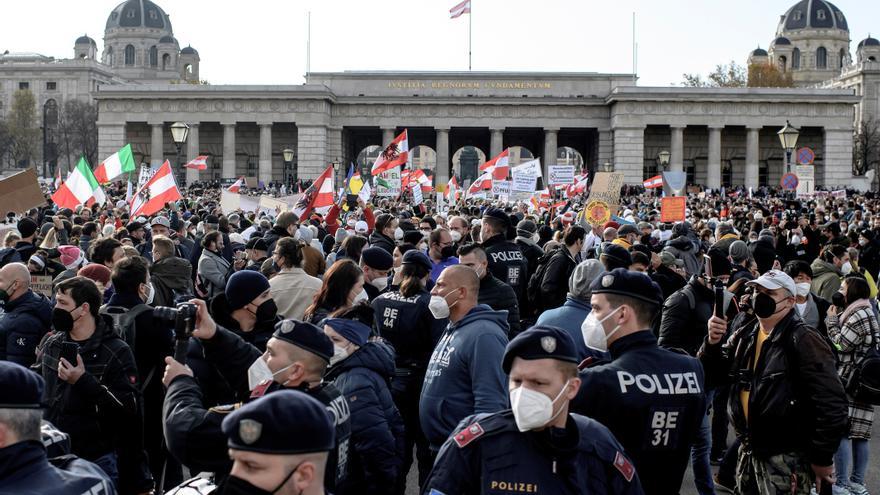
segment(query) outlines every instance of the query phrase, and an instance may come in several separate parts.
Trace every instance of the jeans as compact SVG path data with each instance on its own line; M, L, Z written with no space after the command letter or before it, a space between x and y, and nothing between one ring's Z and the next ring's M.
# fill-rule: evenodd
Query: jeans
M691 451L691 460L694 477L694 482L698 492L701 495L714 495L714 488L713 475L710 463L711 437L711 424L707 405L707 410L704 414L699 432ZM707 391L707 404L711 404L714 396L714 389Z
M840 445L834 457L835 469L837 480L837 484L842 486L850 482L864 485L864 479L869 459L869 441L862 439L852 439L844 437L841 441ZM851 475L848 475L851 461L853 466Z

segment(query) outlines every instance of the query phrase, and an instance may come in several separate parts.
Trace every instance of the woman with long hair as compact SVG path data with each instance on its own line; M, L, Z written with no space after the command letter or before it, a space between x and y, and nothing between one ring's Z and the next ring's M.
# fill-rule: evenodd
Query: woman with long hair
M320 326L329 314L339 309L353 305L355 301L363 290L364 279L362 270L352 259L346 259L335 262L324 275L322 287L314 297L313 303L306 309L303 319L308 322Z

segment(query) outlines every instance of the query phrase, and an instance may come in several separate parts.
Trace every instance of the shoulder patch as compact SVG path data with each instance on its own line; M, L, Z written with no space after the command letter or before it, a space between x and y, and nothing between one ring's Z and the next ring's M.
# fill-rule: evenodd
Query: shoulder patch
M485 433L484 429L480 426L478 422L474 422L456 434L453 438L458 447L462 448L481 436Z
M209 412L226 415L238 409L241 405L241 403L236 403L234 404L222 405L213 407L209 409Z
M633 465L629 459L619 451L617 451L614 461L614 467L620 472L627 482L631 482L633 478L635 473L635 469Z

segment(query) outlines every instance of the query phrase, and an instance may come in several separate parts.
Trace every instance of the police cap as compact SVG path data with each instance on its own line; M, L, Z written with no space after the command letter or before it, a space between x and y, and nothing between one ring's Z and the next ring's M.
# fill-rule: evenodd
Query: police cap
M16 363L5 361L0 361L0 409L34 409L42 407L41 403L44 387L44 381L39 375Z
M630 271L623 268L617 268L597 278L591 284L591 294L613 294L630 297L652 304L660 305L664 302L660 287L645 274L640 272Z
M334 348L331 340L324 334L323 330L310 323L291 319L278 322L275 326L273 337L291 344L306 350L318 356L329 363L330 359L334 353Z
M537 325L521 333L508 343L502 361L502 368L505 374L509 374L514 358L519 357L526 360L547 359L553 359L578 364L579 360L573 339L567 332L557 327L542 325Z
M497 208L488 208L483 214L484 219L487 217L496 219L503 222L506 225L510 225L510 219L508 215L501 209Z
M228 447L235 449L269 454L284 455L323 452L332 450L335 446L334 427L326 407L317 400L302 392L294 390L281 390L267 395L247 404L227 416L222 423L222 430L228 439Z
M430 272L433 266L427 255L417 250L410 250L403 254L402 260L402 264L411 264L421 266Z

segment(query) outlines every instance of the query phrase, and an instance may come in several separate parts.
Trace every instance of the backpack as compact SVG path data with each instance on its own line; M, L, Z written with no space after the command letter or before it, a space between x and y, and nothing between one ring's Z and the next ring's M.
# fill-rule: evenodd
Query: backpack
M543 254L537 261L535 271L530 278L527 287L527 292L526 294L529 301L537 308L541 297L541 285L552 257L558 252L561 247L557 247L551 251Z
M855 401L875 405L880 405L880 339L878 339L878 334L875 320L871 319L870 322L872 342L872 346L861 360L853 366L853 371L851 376L846 385L846 391Z
M103 315L111 326L114 333L127 343L134 355L135 351L136 329L136 318L147 311L152 311L152 307L145 304L139 304L130 309L119 306L113 306L105 305L100 308L99 314ZM140 388L142 394L155 372L156 368L152 368Z

